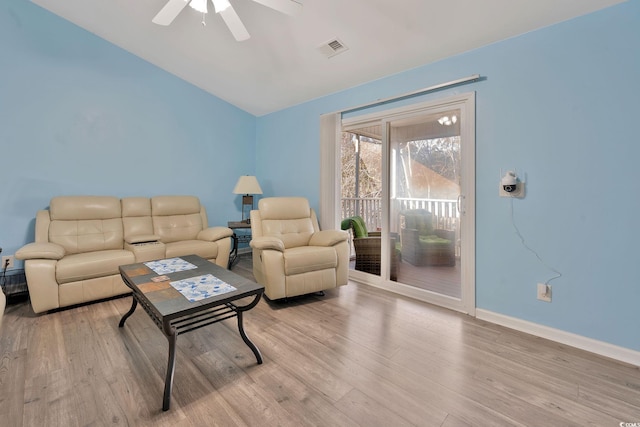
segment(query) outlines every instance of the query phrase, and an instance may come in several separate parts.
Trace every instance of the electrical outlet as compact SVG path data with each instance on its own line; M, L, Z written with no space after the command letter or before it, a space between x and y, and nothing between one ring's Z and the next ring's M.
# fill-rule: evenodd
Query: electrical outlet
M10 255L12 256L3 256L1 261L2 263L0 267L0 269L4 269L6 264L6 268L8 269L13 268L14 264L14 256ZM8 260L8 264L7 262Z
M547 285L542 283L538 283L537 286L537 299L543 301L547 302L551 302L552 300L552 289L551 285Z

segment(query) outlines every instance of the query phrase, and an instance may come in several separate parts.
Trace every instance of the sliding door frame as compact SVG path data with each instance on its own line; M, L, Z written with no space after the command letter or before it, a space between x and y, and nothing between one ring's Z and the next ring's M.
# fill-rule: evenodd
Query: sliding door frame
M462 298L457 299L389 280L389 266L383 265L380 277L353 270L349 272L350 279L475 316L475 91L434 100L340 119L341 113L326 114L321 117L321 185L320 198L321 212L325 214L333 226L339 224L340 206L340 135L343 130L374 123L383 125L383 187L382 204L383 242L387 242L389 238L390 223L389 212L390 203L389 172L390 151L387 124L401 117L432 113L459 108L461 114L462 172L460 205L461 215L460 233L462 237L461 258L463 262L461 270ZM389 245L382 252L383 259L389 259Z

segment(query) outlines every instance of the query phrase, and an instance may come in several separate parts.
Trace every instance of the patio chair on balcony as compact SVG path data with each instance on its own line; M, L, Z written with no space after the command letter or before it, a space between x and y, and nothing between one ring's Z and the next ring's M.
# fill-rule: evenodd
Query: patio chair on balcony
M433 217L432 213L424 209L403 210L400 214L401 242L402 254L403 260L415 266L454 266L456 262L455 255L455 231L440 229L434 229L433 224Z
M364 220L359 216L355 216L344 219L341 223L341 230L351 230L353 238L353 242L355 250L355 270L361 271L377 275L381 274L381 232L368 232ZM391 280L397 280L397 274L400 255L400 250L396 248L396 236L391 236L391 249L392 251L390 276Z

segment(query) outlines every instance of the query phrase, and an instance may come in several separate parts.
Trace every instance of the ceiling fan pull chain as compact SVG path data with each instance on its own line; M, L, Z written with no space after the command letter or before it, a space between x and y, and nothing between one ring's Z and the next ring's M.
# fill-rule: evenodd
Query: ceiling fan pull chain
M201 24L202 24L203 27L207 26L206 25L205 19L206 15L206 13L203 13L202 20Z

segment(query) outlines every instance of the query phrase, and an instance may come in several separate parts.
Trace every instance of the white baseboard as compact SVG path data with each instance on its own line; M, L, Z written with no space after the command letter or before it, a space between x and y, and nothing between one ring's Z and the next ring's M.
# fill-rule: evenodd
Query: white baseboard
M564 331L520 319L481 309L476 309L476 318L536 336L574 347L630 364L640 366L640 352Z

